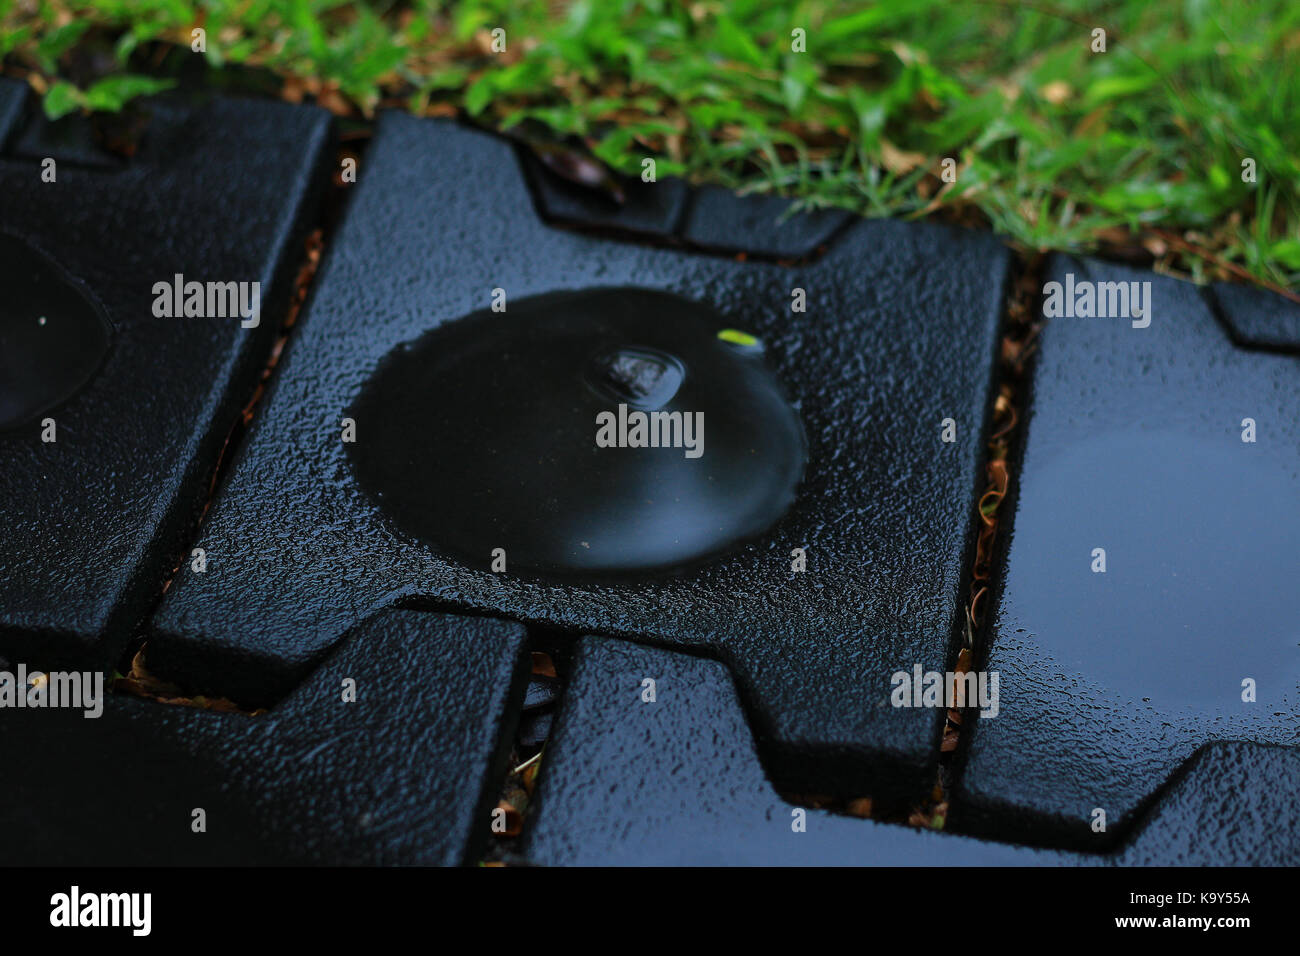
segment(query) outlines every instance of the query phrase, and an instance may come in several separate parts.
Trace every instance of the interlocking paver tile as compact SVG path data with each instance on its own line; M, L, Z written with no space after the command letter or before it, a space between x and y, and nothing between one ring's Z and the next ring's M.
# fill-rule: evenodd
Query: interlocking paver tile
M217 100L195 108L159 100L139 154L113 169L57 163L54 182L43 181L40 159L0 154L0 239L5 245L6 297L0 304L0 368L0 526L0 650L15 661L44 666L105 666L112 662L180 557L226 436L252 391L283 316L321 178L318 172L329 133L328 113L280 104ZM172 283L176 274L198 282L260 282L261 321L248 328L240 317L158 317L155 283Z
M717 661L601 638L583 638L578 645L557 726L543 756L534 814L527 822L520 860L539 865L1270 865L1300 862L1300 831L1288 804L1300 781L1300 751L1233 742L1208 745L1190 763L1186 772L1156 803L1129 841L1113 855L1039 850L808 810L802 834L792 830L795 807L780 798L765 777L730 674ZM646 700L648 679L653 681L653 701Z
M862 221L841 232L820 260L796 268L612 241L548 227L537 217L514 151L506 142L450 124L386 114L363 162L361 179L285 361L202 532L208 573L182 575L160 609L152 659L164 675L242 699L270 699L292 687L339 635L374 610L400 602L479 611L586 632L714 649L735 668L774 766L803 785L890 797L925 793L932 783L943 713L890 708L890 675L917 662L939 669L951 659L972 528L971 518L1008 255L996 241L950 228ZM495 289L506 290L508 309L524 309L539 295L591 288L643 288L684 296L717 313L708 333L726 326L754 334L766 345L761 358L789 396L807 438L808 460L794 505L770 531L725 554L677 572L593 577L491 572L487 539L478 564L449 560L396 519L360 484L351 458L378 426L356 420L355 443L346 443L343 423L382 361L433 328L488 308ZM411 437L413 468L439 469L439 422L455 415L458 435L485 410L451 404L434 408ZM503 435L484 428L476 461L540 438L518 427ZM564 485L566 458L538 448L536 471L515 479ZM539 394L517 402L522 414L563 415ZM791 316L795 288L807 291L807 313ZM807 571L792 571L795 548L807 548ZM941 442L944 418L952 418L954 442Z
M579 641L557 727L542 759L534 816L529 820L521 858L537 865L1019 865L1054 862L1051 854L837 815L824 810L797 808L779 797L765 776L731 676L720 662L610 639L587 637Z
M1234 337L1241 343L1255 347L1295 351L1300 348L1300 304L1258 287L1236 283L1217 283L1209 293L1217 303L1220 315L1229 326Z
M681 221L690 190L683 180L669 178L646 184L639 179L619 183L623 192L622 203L596 189L571 182L545 167L540 160L528 155L523 158L523 165L544 219L590 227L600 227L623 230L666 238L675 235Z
M27 85L6 77L0 77L0 148L4 147L10 136L20 126L26 103Z
M1119 863L1136 866L1300 866L1300 822L1293 811L1294 795L1300 787L1300 749L1238 742L1220 742L1207 745L1188 764L1185 771L1161 797L1118 858Z
M7 709L0 715L0 761L11 770L0 777L0 825L5 831L0 863L97 865L234 863L455 865L476 862L490 834L489 814L505 769L508 742L528 671L524 628L509 622L409 611L391 611L367 621L294 693L266 714L222 713L109 694L100 718L84 718L81 710ZM192 831L195 809L205 810L206 833Z
M707 185L693 189L682 179L669 178L647 183L638 178L620 180L621 201L609 195L609 187L584 186L567 180L530 155L523 156L523 164L543 219L590 228L604 228L647 235L663 240L679 240L704 249L792 260L811 256L831 241L834 235L854 221L853 215L842 209L794 210L795 204L778 196L760 194L740 196L722 187Z
M682 231L683 238L698 245L789 259L810 256L856 218L843 209L820 209L791 215L789 202L776 196L754 195L738 198L728 190L715 186L703 186L693 193Z
M1289 596L1300 573L1300 360L1235 347L1195 285L1126 268L1055 256L1046 278L1057 283L1150 282L1150 312L1144 319L1053 316L1042 333L1005 569L986 668L1000 673L1001 713L971 722L969 758L954 799L954 821L976 831L1020 839L1094 846L1115 840L1186 760L1206 742L1231 740L1300 745L1300 633ZM1092 828L1104 810L1106 832Z

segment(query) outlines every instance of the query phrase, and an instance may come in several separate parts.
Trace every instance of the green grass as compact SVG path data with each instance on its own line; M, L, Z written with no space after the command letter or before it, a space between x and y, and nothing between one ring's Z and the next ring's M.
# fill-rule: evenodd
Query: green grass
M660 172L797 197L810 206L842 206L870 216L938 217L986 223L1022 246L1145 256L1161 268L1203 279L1234 275L1294 289L1300 274L1300 6L1288 0L1120 0L1033 7L993 2L896 0L881 4L752 0L688 2L597 0L564 4L527 0L349 5L329 0L102 0L51 2L0 0L0 46L9 72L34 77L50 113L118 109L133 96L151 91L189 57L190 29L204 26L210 65L262 67L287 80L287 91L368 116L381 105L445 114L453 108L491 129L574 140L613 169L636 174L644 157L655 156ZM486 40L496 26L506 29L506 52L492 54ZM938 177L944 157L957 161L958 181L948 185ZM1094 26L1108 30L1107 53L1089 50ZM791 52L791 30L806 30L807 53ZM1255 159L1257 183L1241 181L1244 158Z

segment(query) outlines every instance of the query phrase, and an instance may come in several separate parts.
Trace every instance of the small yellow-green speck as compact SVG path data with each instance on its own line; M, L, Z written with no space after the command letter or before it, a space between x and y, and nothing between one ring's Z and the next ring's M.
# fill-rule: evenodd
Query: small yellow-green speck
M717 334L717 338L721 340L732 344L749 347L755 346L759 344L758 338L748 333L734 329L722 329Z

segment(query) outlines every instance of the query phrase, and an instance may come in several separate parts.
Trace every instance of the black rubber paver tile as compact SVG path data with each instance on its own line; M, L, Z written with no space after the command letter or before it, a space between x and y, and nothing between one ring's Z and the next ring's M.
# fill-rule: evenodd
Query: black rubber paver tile
M1300 788L1300 749L1235 742L1207 744L1188 764L1185 771L1159 799L1148 820L1144 820L1129 845L1118 855L1118 863L1134 866L1300 866L1300 823L1294 811L1294 795Z
M1048 282L1150 282L1150 319L1079 317L1050 317L1042 334L1001 591L985 668L1000 673L1000 714L970 722L970 751L954 800L953 821L964 828L1015 839L1093 847L1117 840L1145 806L1202 744L1228 740L1300 745L1300 639L1290 595L1300 574L1300 360L1235 347L1196 286L1118 266L1057 257L1050 261Z
M95 126L96 120L87 115L73 114L51 122L40 108L34 108L22 129L8 148L7 153L11 158L31 160L38 163L48 157L56 160L59 165L71 165L111 172L127 166L127 156L111 152L97 136ZM170 110L163 110L155 122L161 125L169 120L174 123L182 118Z
M943 712L890 708L891 675L919 663L940 670L953 656L997 333L1007 252L992 239L948 228L859 221L838 235L823 259L796 268L631 244L549 227L538 218L510 144L451 124L388 114L381 119L345 220L335 237L300 327L198 542L209 555L206 574L182 573L160 609L151 658L161 673L188 685L246 700L273 699L293 686L337 637L370 612L399 603L468 609L580 631L712 649L734 667L774 767L801 786L886 798L927 792L932 783ZM495 288L507 290L510 311L545 293L629 286L686 296L716 311L718 324L754 333L766 344L765 361L786 390L807 438L808 460L794 505L768 532L719 556L672 573L553 577L491 572L488 540L479 563L453 560L422 540L359 483L351 451L393 424L383 415L358 423L355 443L344 443L341 425L383 360L433 328L487 308ZM439 461L439 427L466 431L486 410L450 401L411 426L411 488L427 478L431 496L444 465L511 454L536 432L482 428L481 446ZM542 450L534 474L520 473L517 482L564 482L566 464ZM792 289L806 289L808 313L791 316ZM421 396L417 386L392 412L405 416ZM791 571L795 548L807 548L807 571ZM522 414L546 403L541 392L518 402ZM955 442L941 442L944 418L955 423Z
M1241 284L1217 283L1210 292L1217 303L1220 316L1229 326L1233 336L1240 343L1259 348L1295 351L1300 349L1300 305L1269 291L1253 286Z
M823 209L790 214L790 202L779 197L755 195L742 198L719 186L703 186L693 193L682 231L683 238L697 245L785 259L796 259L810 256L830 241L837 231L854 221L853 215L842 209Z
M320 188L330 123L325 111L270 103L218 100L197 108L155 100L138 155L105 168L58 162L55 182L43 182L39 156L0 155L0 239L5 247L7 293L0 312L4 375L0 387L0 589L0 651L16 662L45 667L108 666L152 602L184 547L225 438L257 381L282 318ZM156 282L173 282L176 273L198 282L260 282L259 324L245 328L240 317L159 317L154 314Z
M566 180L530 154L524 154L522 162L542 217L548 221L637 233L664 239L680 238L694 246L724 252L734 252L780 259L799 259L813 255L855 218L845 210L834 209L791 212L791 200L766 195L739 196L726 189L707 185L693 190L684 180L669 177L649 184L637 179L619 181L625 193L621 203L604 193Z
M294 693L266 714L221 713L109 694L100 718L84 718L80 710L6 708L0 715L0 758L8 769L0 780L0 824L6 833L0 863L55 865L200 865L205 864L456 865L476 862L490 832L490 809L494 805L528 664L523 626L504 621L394 610L367 621ZM203 809L206 832L194 832L195 809Z
M622 204L598 191L569 181L548 169L532 155L524 155L523 163L541 214L545 219L582 226L617 229L665 238L674 236L682 219L690 189L683 180L670 178L647 184L638 179L621 183L624 193Z
M20 127L26 106L27 87L25 83L5 77L0 77L0 149L4 148L11 135Z
M730 673L720 662L611 639L587 637L579 642L556 729L546 748L521 856L536 865L653 866L704 865L1025 865L1057 862L1054 854L832 814L824 810L797 808L781 798L766 779Z
M795 807L779 797L765 777L730 674L720 662L603 638L583 638L577 648L556 729L546 747L520 856L524 862L542 865L1220 865L1293 865L1300 860L1300 832L1288 805L1300 781L1300 751L1232 742L1204 747L1152 809L1128 842L1112 855L1040 850L807 810L803 832L794 832ZM653 681L653 701L646 700L648 679Z

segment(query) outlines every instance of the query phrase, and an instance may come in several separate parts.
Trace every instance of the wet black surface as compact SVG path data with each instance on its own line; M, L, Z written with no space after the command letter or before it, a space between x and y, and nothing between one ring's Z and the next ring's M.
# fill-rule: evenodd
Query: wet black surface
M516 302L504 313L483 312L444 325L386 356L352 411L360 438L348 446L361 483L396 526L469 566L489 567L493 550L503 549L507 569L553 573L676 568L766 531L789 508L803 467L804 443L799 422L756 346L735 345L719 337L727 323L709 309L679 297L632 288L537 297ZM646 447L609 446L620 438Z
M1217 283L1206 294L1217 309L1235 341L1251 347L1290 352L1300 352L1300 304L1263 289L1239 283Z
M1294 795L1300 787L1300 749L1231 741L1208 744L1186 763L1114 860L1126 866L1300 866L1300 822L1293 811Z
M4 147L21 124L27 101L27 85L16 80L0 76L0 148Z
M325 650L360 617L394 604L470 609L558 627L692 647L718 655L733 666L771 766L800 785L901 799L931 787L943 712L889 707L890 675L917 662L940 669L953 655L1000 310L1008 254L995 240L950 229L889 222L858 222L838 234L820 260L795 268L629 244L550 228L533 215L531 197L510 144L447 124L386 114L367 153L366 168L284 363L197 542L213 557L206 575L183 572L160 609L153 661L160 670L190 685L244 699L274 699L294 686ZM495 288L506 290L510 309L538 295L627 286L656 290L703 304L729 326L761 338L766 361L800 418L808 444L808 462L796 502L774 526L754 540L676 576L550 584L488 569L486 541L474 566L451 560L402 531L359 482L339 426L392 350L451 320L489 307ZM957 441L942 443L943 418L954 420ZM807 571L792 571L795 548L806 549ZM806 293L807 312L791 313L796 288ZM731 197L741 219L755 214L744 201Z
M0 431L29 423L42 413L73 396L101 365L111 343L111 330L98 305L53 260L23 241L0 231L0 285L6 292L0 307Z
M530 677L526 690L523 706L525 712L552 705L558 699L560 692L560 684L558 679L535 674Z
M796 808L779 797L764 775L730 675L721 664L663 650L594 637L580 641L557 724L546 751L521 855L523 861L543 865L890 865L894 866L1033 865L1294 865L1300 861L1300 831L1289 805L1300 779L1300 751L1231 742L1202 749L1147 815L1132 838L1114 855L1043 851L807 809L802 833L794 830ZM646 679L653 680L654 701L647 701Z
M933 785L943 711L888 707L893 671L942 668L953 658L1007 255L991 240L942 228L855 222L839 211L787 218L783 201L631 181L621 207L533 168L532 193L508 144L446 124L386 118L308 314L203 532L207 571L182 570L149 646L149 666L198 690L278 705L262 717L204 712L115 696L99 721L72 711L0 711L0 794L1 863L475 863L512 740L547 748L525 863L1299 864L1300 838L1290 805L1300 781L1300 637L1288 599L1300 568L1300 308L1238 285L1206 290L1116 266L1056 258L1049 277L1153 282L1152 325L1135 329L1128 318L1053 318L1045 332L1007 521L1010 547L985 668L1001 673L999 716L967 722L946 835L809 810L803 834L774 788L873 797L897 811ZM159 102L135 160L103 152L85 122L48 123L22 107L25 87L0 78L0 285L0 507L0 666L104 666L114 658L182 553L222 442L274 339L274 322L153 318L152 283L172 277L263 280L265 315L279 317L329 149L324 114L277 104ZM705 413L704 448L595 448L598 413L618 408ZM544 625L551 641L594 630L616 637L578 639L568 683L527 676L524 627L493 615ZM618 241L548 229L542 219L620 232ZM58 185L39 183L41 157L60 158ZM38 418L57 417L59 442L40 443ZM85 779L113 780L86 812ZM195 806L208 810L212 836L190 831ZM673 241L674 249L633 246L633 232ZM497 286L510 293L506 313L484 309ZM340 442L341 416L357 419L357 442ZM807 290L808 312L790 314L794 288ZM394 607L464 608L468 618ZM358 681L358 703L340 700L347 679ZM1077 849L1040 851L976 838ZM937 440L952 416L958 441Z
M19 322L19 382L6 384L23 399L4 412L8 421L25 420L0 435L0 649L13 661L44 667L110 666L160 593L163 581L191 546L191 532L223 444L264 365L285 308L321 183L320 166L330 131L327 113L274 103L217 100L194 109L163 100L150 105L156 123L137 157L105 169L60 162L55 182L43 182L40 158L0 154L0 227L10 251L31 246L56 263L62 282L45 282L35 301L30 283L4 302L4 336ZM154 314L155 284L179 273L189 281L259 282L263 320L257 328L242 328L240 318L161 317ZM100 308L114 335L106 352L92 336L64 334L72 314L64 281L70 281ZM39 420L46 405L56 424L52 443ZM28 314L47 294L52 308Z
M524 149L522 159L540 216L549 221L578 227L649 237L662 242L684 244L700 249L787 261L813 258L825 249L837 233L856 219L849 211L835 208L805 210L791 216L792 202L776 195L748 194L742 201L729 189L706 185L692 190L684 181L671 177L648 183L637 177L617 179L622 195L621 203L601 189L572 183L546 167Z
M842 209L817 209L790 216L790 202L775 196L759 195L749 196L740 204L731 192L720 187L706 186L694 193L681 232L683 239L700 246L738 251L781 259L793 259L811 256L831 241L837 232L855 220L853 215Z
M720 663L609 639L583 637L576 652L560 715L546 750L521 855L523 861L539 865L638 866L719 865L1039 865L1055 861L1050 854L831 814L826 810L802 809L804 832L795 832L796 808L781 798L766 779L730 673Z
M1058 257L1051 262L1050 280L1071 272L1094 281L1151 281L1153 302L1150 328L1133 328L1127 318L1052 318L1043 332L1005 575L987 668L1001 672L1001 714L975 722L968 765L959 782L953 820L983 833L1091 847L1118 839L1148 801L1200 745L1217 739L1300 745L1300 631L1289 595L1300 573L1300 359L1236 348L1193 285L1127 269ZM1106 810L1107 832L1092 832L1095 808ZM1105 572L1100 569L1097 548L1105 549Z
M1269 714L1293 705L1300 678L1300 639L1293 611L1282 598L1300 570L1295 540L1300 528L1292 519L1300 490L1286 467L1265 449L1256 454L1230 431L1216 440L1134 427L1077 442L1034 473L1021 498L1013 613L1019 622L1054 622L1039 635L1059 665L1084 671L1111 692L1164 709L1184 709L1227 720L1243 713L1241 675L1256 675L1259 707ZM1107 572L1078 574L1079 556L1105 542Z
M588 228L602 228L669 239L676 235L690 194L689 186L680 179L667 178L648 184L637 178L619 181L623 199L621 203L601 191L571 182L548 169L527 150L523 150L521 159L533 191L539 214L547 220Z
M489 815L502 776L528 664L523 628L512 623L415 612L387 612L363 624L301 687L269 713L256 716L198 710L112 694L99 717L87 720L79 709L0 710L0 761L11 770L0 777L0 864L9 865L455 865L477 861L490 836ZM194 808L206 811L206 833L192 831Z
M13 156L39 162L48 157L55 159L59 166L71 165L98 169L108 172L120 169L126 165L127 157L106 149L101 130L112 118L92 117L75 113L51 122L39 107L34 107L22 128L15 136L8 152ZM102 124L97 130L96 123Z

